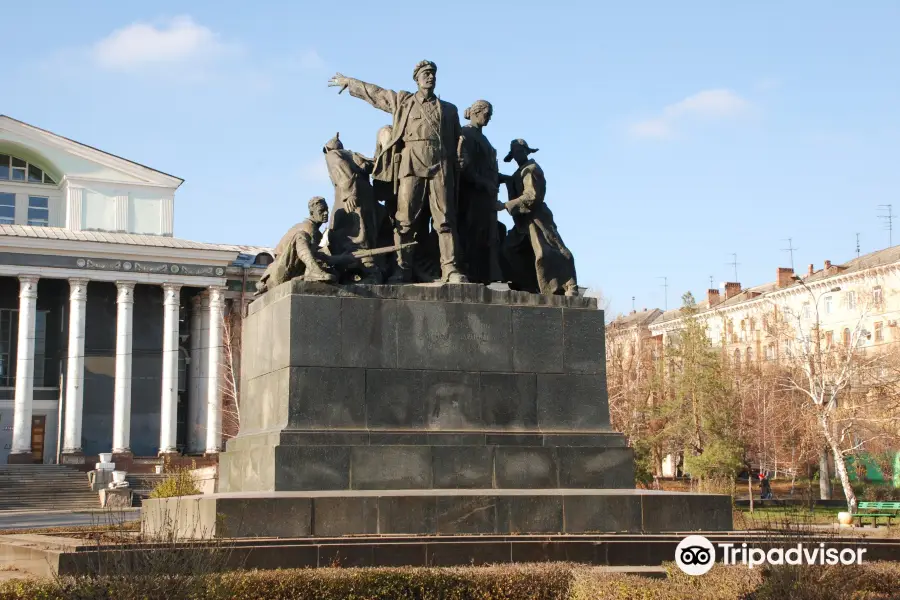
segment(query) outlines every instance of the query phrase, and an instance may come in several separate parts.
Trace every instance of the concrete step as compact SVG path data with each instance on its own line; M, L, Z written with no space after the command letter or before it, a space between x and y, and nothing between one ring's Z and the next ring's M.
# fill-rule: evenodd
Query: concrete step
M84 473L70 467L61 465L1 465L0 470L0 511L21 510L61 510L99 507L99 497L97 493L90 490L87 478Z

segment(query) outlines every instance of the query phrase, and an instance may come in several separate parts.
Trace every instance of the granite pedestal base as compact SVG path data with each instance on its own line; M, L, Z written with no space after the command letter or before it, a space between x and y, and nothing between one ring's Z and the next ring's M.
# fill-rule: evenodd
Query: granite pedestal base
M732 525L731 497L727 496L636 490L533 489L475 490L410 490L309 492L225 493L169 499L145 499L143 506L143 531L149 534L174 530L187 538L230 537L331 537L368 534L387 535L533 534L546 533L580 534L598 532L646 533L729 530Z
M730 500L726 497L651 493L634 491L634 459L624 437L610 428L606 385L604 316L593 299L499 291L479 285L340 286L292 280L253 302L242 326L240 433L219 457L218 495L147 502L143 519L149 530L174 521L183 535L326 536L379 533L436 534L580 533L590 531L663 531L731 528Z

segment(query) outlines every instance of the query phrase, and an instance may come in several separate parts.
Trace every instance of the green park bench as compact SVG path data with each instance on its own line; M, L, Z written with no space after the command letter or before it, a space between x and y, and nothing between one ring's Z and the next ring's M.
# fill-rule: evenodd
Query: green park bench
M860 502L858 505L858 510L870 512L858 512L853 515L861 527L863 519L871 518L873 526L877 526L877 522L878 518L885 518L887 521L887 525L891 525L891 520L895 518L900 518L900 502Z

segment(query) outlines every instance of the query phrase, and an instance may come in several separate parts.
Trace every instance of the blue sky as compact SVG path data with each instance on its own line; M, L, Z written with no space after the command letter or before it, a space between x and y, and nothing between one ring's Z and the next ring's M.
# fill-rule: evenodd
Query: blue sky
M480 97L492 101L496 116L485 132L502 154L512 137L525 137L548 177L548 199L564 239L575 254L580 284L602 291L614 312L653 306L665 305L661 277L668 277L670 308L687 289L701 296L710 281L732 280L731 253L737 253L739 281L748 286L774 279L776 267L789 265L786 238L793 238L796 269L853 258L857 231L864 254L888 245L877 205L891 203L900 215L900 3L890 0L855 3L831 1L685 2L382 2L173 2L15 3L4 7L0 52L6 58L0 112L186 179L176 198L176 236L205 241L273 245L288 226L303 218L310 195L332 196L319 148L338 130L347 147L371 155L377 128L390 121L387 115L325 85L334 71L397 89L412 89L411 67L423 57L438 63L438 93L462 109Z

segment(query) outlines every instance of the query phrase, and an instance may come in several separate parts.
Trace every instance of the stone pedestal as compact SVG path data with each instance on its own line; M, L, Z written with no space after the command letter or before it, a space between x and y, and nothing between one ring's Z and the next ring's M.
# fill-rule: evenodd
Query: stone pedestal
M103 489L99 491L101 507L106 508L115 509L132 507L133 499L133 493L131 489L125 488L119 488L117 489Z
M606 384L604 319L594 300L494 290L478 285L344 286L291 281L255 300L242 326L241 431L220 456L218 493L200 499L146 503L144 524L161 521L183 509L199 524L205 514L241 515L241 535L347 535L357 533L475 533L686 530L692 521L649 517L644 512L667 497L709 517L705 529L731 528L730 497L649 493L634 491L634 460L623 436L610 429ZM484 522L466 525L472 514L484 516ZM612 522L602 517L612 510L621 510Z
M100 491L108 488L109 484L113 481L112 470L104 469L96 469L96 470L88 472L88 478L92 491Z

